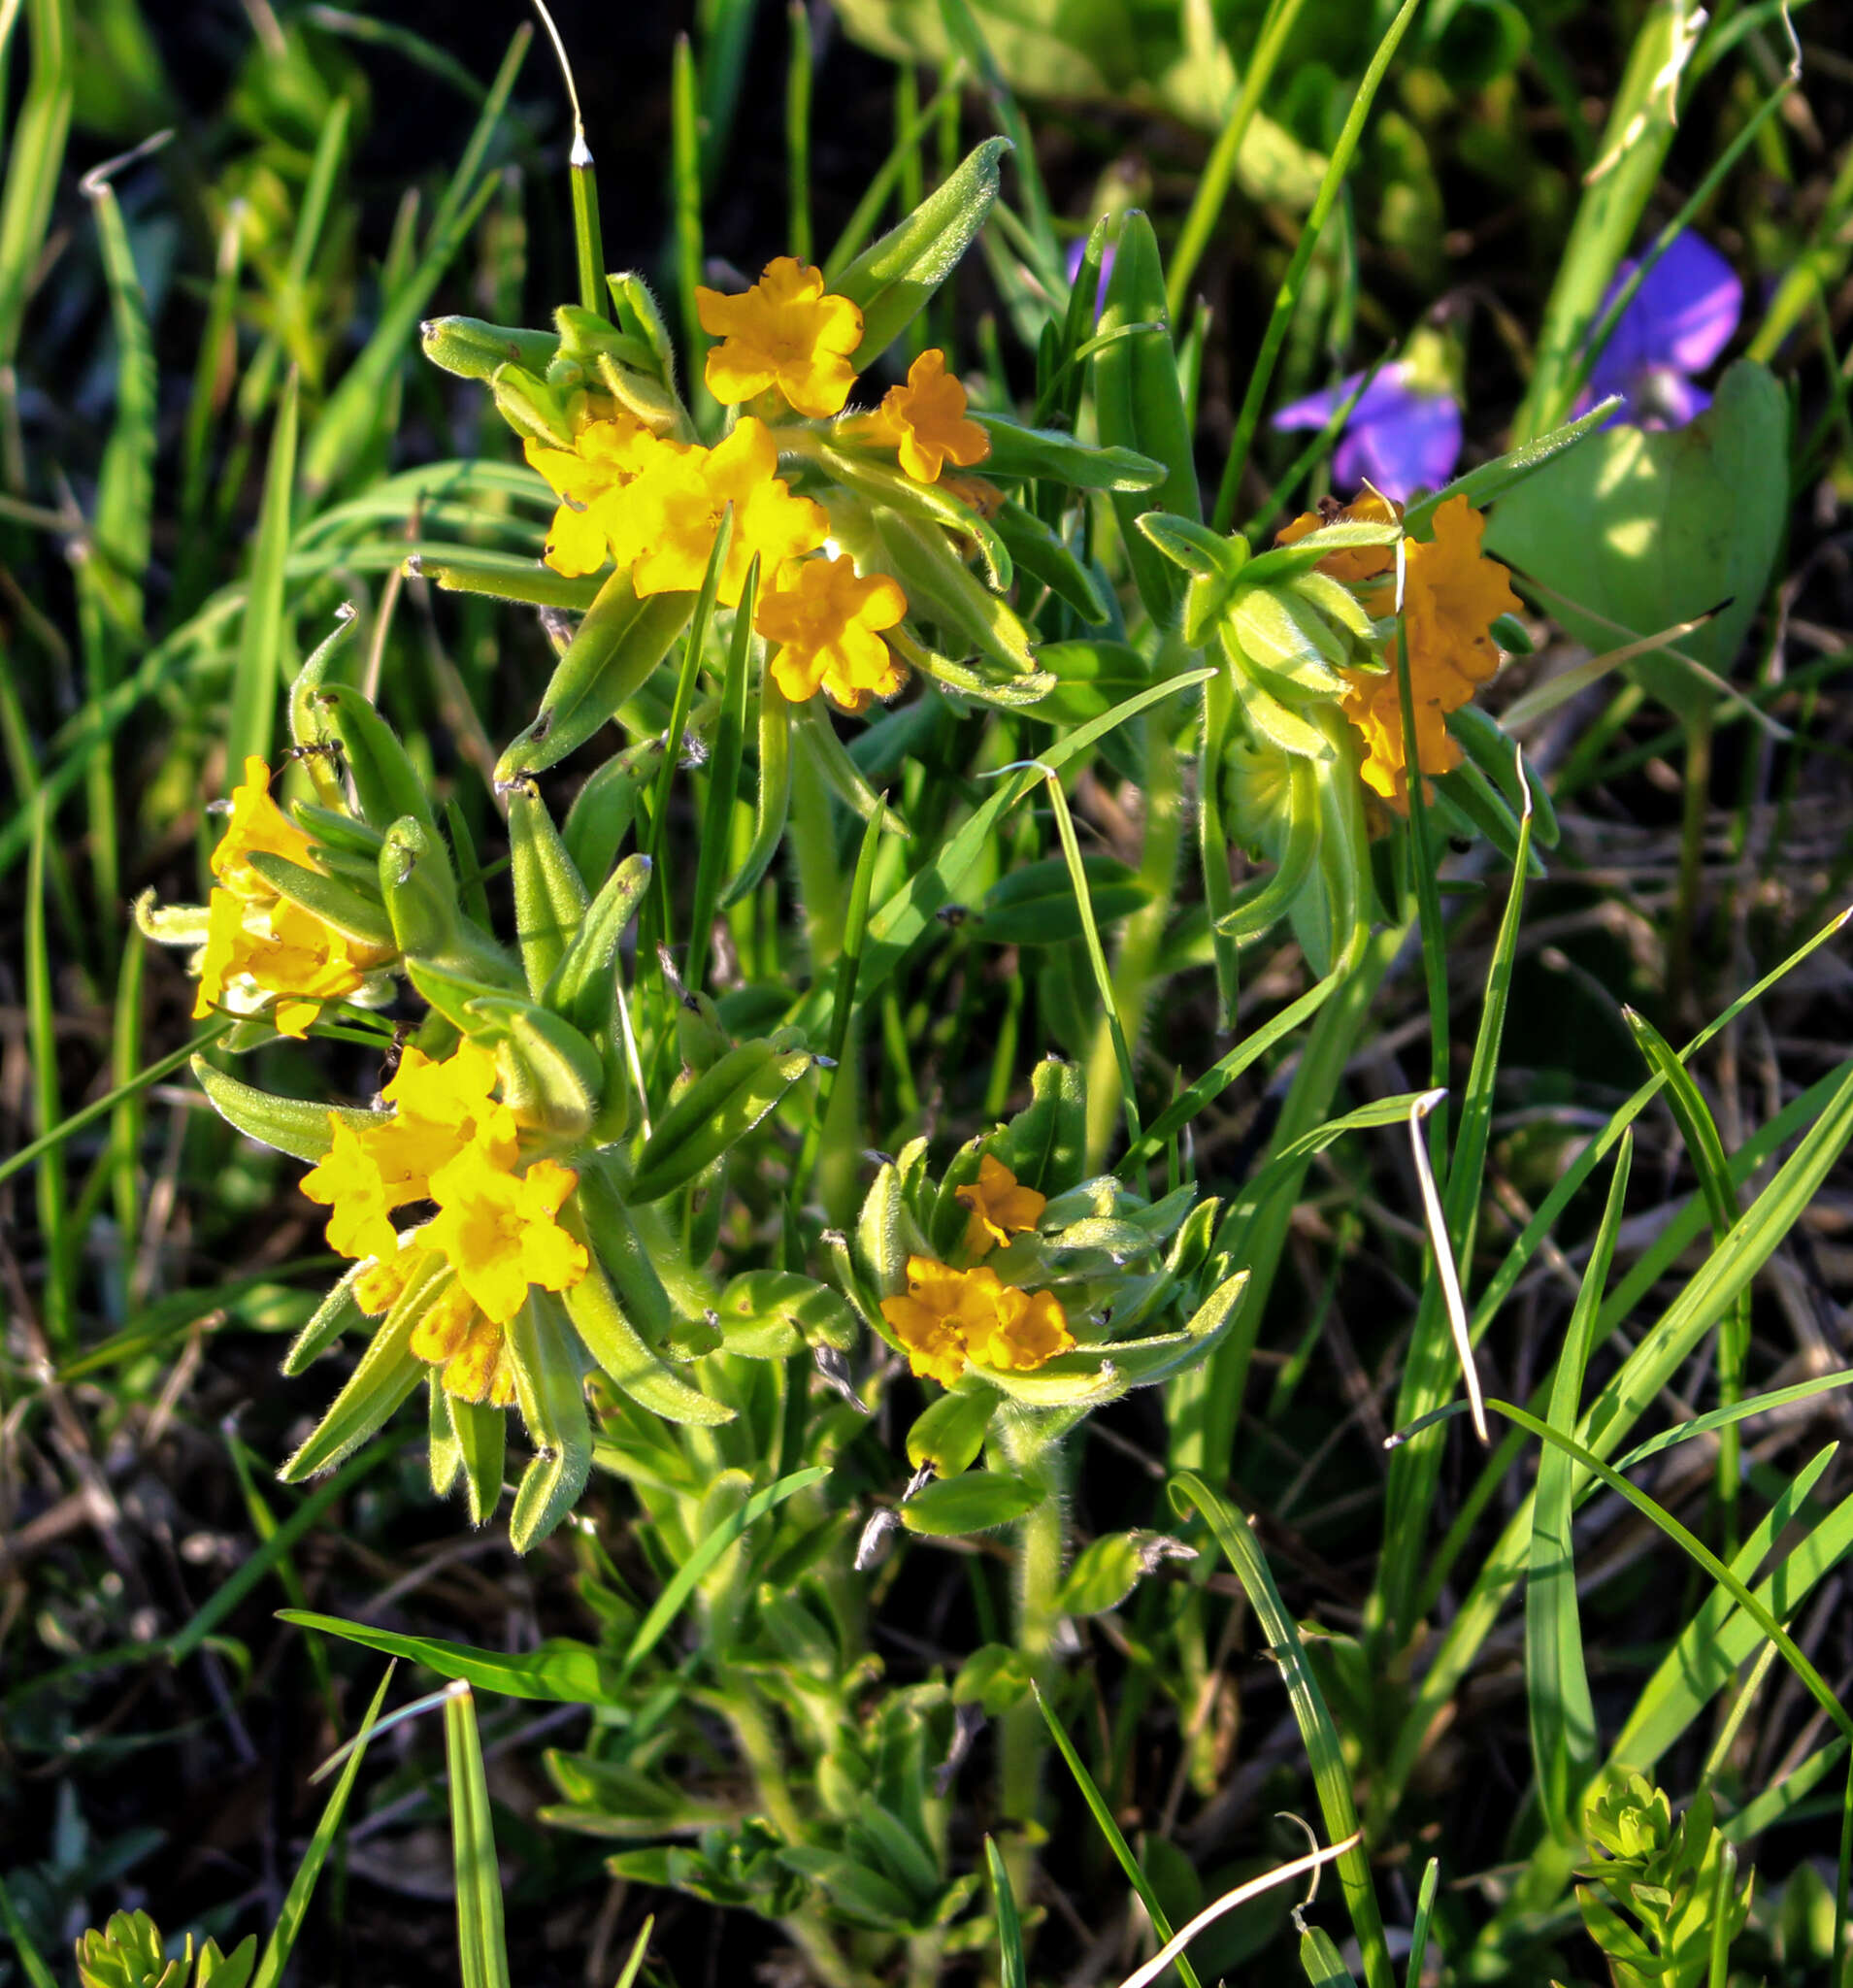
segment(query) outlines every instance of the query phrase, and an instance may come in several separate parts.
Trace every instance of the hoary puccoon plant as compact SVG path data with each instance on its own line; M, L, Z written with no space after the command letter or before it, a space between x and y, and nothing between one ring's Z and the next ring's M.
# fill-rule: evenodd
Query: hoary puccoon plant
M976 1872L947 1839L947 1786L981 1720L1000 1718L998 1817L1018 1871L1035 1839L1044 1730L1030 1688L1052 1679L1076 1617L1114 1607L1180 1543L1157 1533L1114 1533L1071 1555L1069 1480L1079 1424L1132 1387L1185 1388L1245 1316L1241 1214L1198 1194L1169 1125L1140 1127L1123 1036L1140 1022L1139 921L1162 923L1173 880L1080 857L1063 787L1097 750L1146 787L1153 846L1176 832L1185 768L1196 790L1206 931L1185 945L1234 1004L1237 946L1287 919L1318 975L1339 972L1399 897L1397 816L1516 847L1523 783L1509 746L1472 703L1516 603L1480 547L1474 485L1400 511L1380 497L1302 517L1263 548L1203 524L1156 246L1142 215L1122 218L1098 327L1091 312L1108 237L1098 228L1039 354L1036 419L977 408L919 323L992 209L1005 141L994 140L835 278L781 255L744 292L696 291L707 351L693 394L645 284L616 274L535 330L449 317L424 326L427 357L490 396L520 446L515 549L423 561L426 580L537 607L558 653L537 712L493 768L510 850L505 886L363 691L344 622L295 679L284 759L239 768L205 907L141 906L150 936L196 948L198 1013L218 1031L197 1076L225 1119L295 1160L345 1271L288 1350L287 1374L363 1342L329 1409L282 1469L290 1482L335 1468L421 1393L434 1490L460 1490L474 1524L498 1522L512 1439L520 1455L507 1528L526 1552L572 1516L595 1468L628 1487L628 1526L666 1592L652 1607L586 1519L570 1536L600 1640L555 1651L599 1713L579 1751L551 1758L559 1822L615 1839L613 1870L778 1921L828 1983L873 1978L905 1953L913 1980L994 1936ZM1060 847L999 878L981 903L992 931L1104 970L1098 925L1130 914L1120 997L1036 1069L1016 1114L945 1152L914 1135L844 1197L879 1128L858 1124L857 1020L877 985L968 890L987 831L1035 792L1053 809ZM868 1622L909 1539L994 1534L1013 1545L1014 1616L952 1675L884 1690ZM854 866L839 930L811 919L810 985L710 987L716 924L763 904L782 845L807 895ZM376 1094L336 1104L274 1095L233 1075L223 1059L320 1031L368 1046ZM995 779L950 792L904 766L910 741L990 721ZM557 821L550 770L602 740L612 746ZM674 805L685 760L707 780L698 838ZM905 338L911 355L884 391L853 396ZM1234 891L1232 844L1272 869ZM1103 1166L1120 1113L1133 1141L1116 1175ZM687 1607L700 1635L674 1646L663 1631Z

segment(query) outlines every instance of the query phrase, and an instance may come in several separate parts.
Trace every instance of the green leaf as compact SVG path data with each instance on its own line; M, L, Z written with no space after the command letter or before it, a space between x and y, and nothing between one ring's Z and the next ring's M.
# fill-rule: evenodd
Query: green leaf
M1012 1645L987 1642L966 1659L953 1680L951 1693L953 1705L976 1705L988 1718L1001 1718L1029 1695L1033 1682L1029 1660Z
M261 1143L307 1162L319 1163L332 1147L334 1121L344 1122L359 1128L379 1122L379 1113L348 1108L333 1108L309 1101L280 1098L235 1079L195 1055L191 1063L193 1074L216 1110L239 1131Z
M734 1276L716 1301L714 1310L728 1351L761 1359L784 1358L816 1345L847 1351L857 1340L857 1319L844 1299L827 1285L796 1273L764 1270Z
M693 1082L659 1120L640 1156L629 1189L629 1200L636 1205L648 1204L694 1178L755 1127L815 1061L811 1050L784 1048L769 1039L736 1045Z
M1744 359L1727 371L1709 410L1684 427L1661 432L1614 425L1551 464L1503 500L1486 528L1484 547L1550 589L1543 604L1568 634L1599 653L1718 610L1713 618L1673 645L1716 676L1728 676L1761 602L1785 527L1788 507L1787 401L1768 369ZM1686 719L1711 711L1719 695L1713 684L1662 648L1622 665L1659 700Z
M990 1389L981 1388L942 1395L917 1416L907 1434L906 1448L910 1464L915 1471L930 1466L942 1480L953 1477L970 1469L981 1450L997 1406L997 1397Z
M1045 479L1077 489L1142 491L1155 488L1167 479L1166 465L1126 447L1094 447L1078 442L1073 435L1056 430L1025 426L1005 415L975 411L973 416L990 437L990 452L976 469L984 478L1008 482Z
M435 1639L406 1635L310 1611L287 1609L278 1611L280 1620L335 1637L394 1657L421 1664L443 1677L463 1680L475 1687L516 1699L575 1705L612 1704L614 1685L611 1661L588 1643L553 1638L528 1653L512 1655Z
M589 1039L612 1031L618 990L617 958L621 939L648 888L652 868L649 857L636 853L623 861L611 875L588 909L541 997L546 1006Z
M889 347L951 273L981 227L998 193L1000 160L1012 148L1006 138L992 138L979 145L917 209L864 251L834 279L831 290L855 302L862 309L864 336L850 361L858 372L864 371Z
M604 1253L611 1245L608 1225L597 1220L590 1206L585 1210L586 1231L581 1240L587 1242L590 1258L586 1274L562 1295L567 1314L593 1360L617 1387L641 1406L671 1422L715 1427L734 1419L734 1409L692 1386L651 1349L617 1300L605 1274ZM577 1218L563 1210L562 1219L569 1232L577 1233Z
M304 867L264 849L251 849L247 861L281 896L310 911L316 918L363 945L389 949L394 943L391 923L381 902L334 877Z
M998 1929L1000 1953L999 1973L1001 1988L1027 1988L1028 1975L1021 1921L1007 1867L994 1839L987 1834L985 1838L985 1853Z
M397 1299L324 1417L278 1474L281 1482L297 1483L341 1462L382 1426L427 1374L426 1363L411 1351L410 1340L419 1319L450 1278L443 1258L434 1258Z
M1075 1559L1064 1578L1056 1598L1056 1608L1063 1613L1080 1615L1104 1614L1116 1608L1132 1592L1143 1572L1139 1542L1131 1534L1108 1534L1089 1543Z
M505 1328L505 1341L520 1410L536 1451L518 1485L510 1520L510 1542L517 1553L527 1553L565 1519L585 1485L592 1460L591 1431L578 1351L555 1298L531 1289L529 1298Z
M284 637L284 582L290 537L291 496L295 477L299 397L297 375L292 371L283 392L272 437L252 550L248 591L233 677L231 705L226 723L227 764L240 770L249 755L268 761L273 741L279 683L279 664Z
M989 1471L968 1472L952 1478L931 1482L899 1507L899 1514L907 1530L931 1537L956 1537L989 1530L1020 1519L1038 1504L1043 1493L1035 1483L1012 1474Z
M529 993L538 999L550 981L579 931L587 909L588 890L561 841L551 817L533 782L518 782L508 788L508 819L516 932Z
M987 893L978 910L978 936L997 944L1044 945L1068 943L1082 935L1081 913L1067 864L1063 858L1050 858L1018 867L1000 879ZM1110 855L1091 854L1082 859L1094 916L1099 925L1112 924L1143 909L1151 900L1151 890L1136 871Z

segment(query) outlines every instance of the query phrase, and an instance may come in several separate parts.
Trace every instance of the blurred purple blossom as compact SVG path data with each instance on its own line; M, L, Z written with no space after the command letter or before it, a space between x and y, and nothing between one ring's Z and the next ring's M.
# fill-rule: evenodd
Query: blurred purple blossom
M1367 481L1395 502L1406 502L1417 487L1439 488L1451 475L1463 447L1460 407L1448 393L1417 387L1406 361L1383 366L1352 409L1333 463L1335 482L1351 492ZM1271 424L1278 430L1322 428L1366 377L1359 372L1322 393L1300 400L1275 413Z
M1710 393L1693 384L1691 377L1714 362L1737 328L1742 306L1742 283L1724 258L1699 236L1681 232L1647 273L1598 358L1575 411L1579 414L1613 392L1624 395L1624 404L1613 418L1652 429L1676 428L1691 422L1710 405ZM1632 258L1621 263L1598 313L1598 321L1639 264Z
M1112 246L1107 246L1103 253L1093 314L1097 320L1103 309L1116 252ZM1072 286L1078 279L1086 251L1085 238L1073 242L1067 256L1067 276Z

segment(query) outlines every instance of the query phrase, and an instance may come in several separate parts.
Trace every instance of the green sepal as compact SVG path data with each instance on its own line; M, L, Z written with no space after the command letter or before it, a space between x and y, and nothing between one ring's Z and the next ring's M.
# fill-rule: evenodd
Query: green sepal
M1269 672L1279 678L1287 694L1335 698L1342 692L1343 684L1336 672L1349 660L1343 644L1313 609L1297 595L1265 587L1243 585L1229 614L1229 625L1251 671Z
M819 1344L845 1352L856 1342L856 1319L844 1300L829 1286L796 1273L763 1270L739 1275L728 1283L713 1307L727 1351L762 1359L782 1358Z
M304 1100L281 1098L245 1083L215 1069L200 1055L191 1059L191 1071L216 1110L241 1133L263 1144L309 1163L317 1163L326 1156L333 1143L332 1125L337 1120L359 1128L379 1122L379 1114L366 1110L334 1107Z
M1012 676L1032 676L1036 667L1028 633L1012 609L978 582L942 534L893 511L882 507L872 514L886 564L907 594L912 611L1002 664Z
M471 1035L495 1039L505 1099L522 1121L536 1126L552 1138L578 1140L589 1130L599 1110L605 1087L605 1065L596 1047L565 1018L516 995L491 994L471 999L467 1007Z
M999 944L1042 945L1062 944L1081 937L1084 929L1073 878L1065 858L1043 859L1012 870L992 886L979 907L979 937ZM1153 892L1138 872L1111 855L1096 852L1081 859L1095 924L1104 929L1150 904Z
M514 364L543 375L559 349L555 334L524 328L505 327L459 315L425 320L419 327L421 348L427 360L458 378L487 381L502 365Z
M880 819L883 831L905 839L910 834L904 819L874 790L849 753L820 700L814 697L795 708L794 738L810 771L822 779L828 791L863 821Z
M1109 625L1112 610L1092 571L1075 553L1049 524L1011 499L1001 506L993 524L1019 571L1040 582L1092 625Z
M616 1387L640 1406L670 1422L714 1427L734 1420L735 1410L685 1382L644 1340L621 1306L605 1274L603 1250L607 1238L602 1224L591 1223L582 1232L579 1221L562 1212L562 1221L587 1243L590 1257L586 1274L562 1294L567 1314L592 1360Z
M443 590L486 597L579 613L586 612L597 597L600 582L596 579L563 576L531 556L475 547L467 557L419 553L409 556L404 565L407 576L421 579Z
M410 1349L414 1327L450 1279L446 1259L434 1252L403 1290L320 1423L279 1473L281 1482L296 1483L339 1464L382 1426L431 1369Z
M1399 522L1340 518L1284 546L1277 546L1254 556L1246 576L1252 584L1274 584L1295 579L1317 566L1318 562L1336 551L1370 547L1391 547L1406 534ZM1393 582L1394 566L1376 583Z
M1063 432L1027 426L1003 415L974 411L972 417L987 432L991 446L987 455L971 473L1005 481L1049 480L1073 488L1131 492L1155 488L1167 479L1166 465L1128 447L1093 447Z
M1313 722L1294 712L1263 686L1259 674L1234 642L1227 622L1219 630L1223 647L1233 665L1233 681L1243 717L1257 740L1285 753L1324 764L1336 757L1330 740Z
M1504 732L1497 719L1476 705L1469 704L1447 714L1447 728L1468 756L1499 791L1515 817L1522 812L1525 796L1517 775L1518 745ZM1529 792L1534 814L1533 841L1546 847L1558 846L1560 827L1548 786L1537 768L1525 760L1525 787Z
M505 1327L505 1343L521 1414L537 1451L520 1478L509 1524L510 1544L523 1555L552 1532L570 1512L583 1489L591 1469L592 1441L578 1346L552 1296L531 1290L527 1301Z
M654 371L657 357L645 340L614 328L612 322L579 305L564 304L555 309L554 317L558 333L558 361L588 374L596 371L600 357L608 355L633 370Z
M910 667L955 693L1007 710L1026 708L1038 704L1055 685L1055 679L1044 670L1000 679L910 641L900 629L890 634L890 642Z
M440 1371L436 1366L427 1368L427 1460L433 1495L441 1499L448 1495L462 1468L462 1455L451 1411L450 1398L443 1384Z
M951 175L909 215L856 257L831 283L832 293L847 297L862 309L864 336L850 361L858 372L865 371L895 340L953 270L980 229L998 193L1001 156L1012 149L1008 139L995 136L976 147Z
M573 427L563 396L542 376L515 363L504 363L490 377L489 384L498 412L518 436L549 447L570 451L574 445Z
M1023 1652L1009 1644L990 1642L979 1646L962 1664L952 1682L951 1697L955 1706L976 1705L987 1718L1001 1718L1029 1698L1034 1678L1030 1664Z
M697 596L692 592L660 593L638 598L626 570L610 576L561 656L545 692L535 720L507 747L494 773L498 786L549 767L592 738L647 681L689 620Z
M1038 1485L1015 1474L986 1471L967 1472L950 1478L932 1481L897 1508L903 1524L910 1532L930 1537L958 1537L991 1530L1024 1517L1045 1495Z
M1211 580L1233 580L1247 562L1248 547L1241 536L1224 536L1196 518L1152 510L1138 516L1137 528L1163 555L1191 578Z
M891 1162L881 1165L864 1200L854 1234L854 1260L878 1300L905 1291L907 1283L906 1264L918 1238L905 1205L899 1172ZM867 1321L877 1332L884 1329L877 1321L877 1307L870 1307ZM927 1253L923 1244L917 1253Z
M561 833L568 855L583 879L608 878L616 863L618 850L635 822L639 795L652 788L660 767L662 744L654 739L612 756L589 776L570 806Z
M1125 214L1099 327L1100 334L1124 333L1097 347L1091 360L1098 430L1103 446L1124 447L1163 463L1166 480L1146 492L1113 492L1111 498L1135 583L1150 617L1163 628L1175 624L1183 588L1175 567L1137 529L1138 518L1147 511L1163 510L1184 519L1201 520L1202 503L1196 475L1191 431L1170 330L1161 259L1148 217L1136 209Z
M393 927L381 904L336 878L299 865L270 851L252 848L248 855L248 863L281 897L301 907L324 924L366 946L389 950L394 944Z
M511 972L505 984L497 984L433 962L409 959L403 963L406 976L425 1002L459 1033L467 1036L480 1026L472 1015L472 1004L480 999L505 997L514 992L518 977Z
M792 773L792 707L768 670L761 676L757 731L759 767L752 839L740 870L723 892L720 908L725 911L753 893L780 845L788 813Z
M342 805L342 789L331 752L324 749L330 743L327 728L321 721L314 698L323 688L330 665L356 634L359 619L350 605L344 605L338 615L336 626L310 655L292 680L288 702L292 743L301 751L320 801L334 810Z
M438 831L425 783L414 768L397 735L359 690L343 683L322 683L307 700L309 721L322 726L317 744L332 739L341 748L362 817L377 827L410 817L434 836Z
M602 1264L627 1317L634 1321L648 1346L665 1347L678 1319L633 1214L601 1163L595 1160L582 1168L576 1198L596 1247L596 1260Z
M574 937L540 997L544 1006L566 1019L585 1037L593 1039L613 1028L613 1003L617 997L617 956L621 939L648 888L653 865L648 855L633 854L612 872L584 914Z
M588 898L586 887L564 845L549 813L532 781L513 783L508 792L512 875L517 939L529 992L537 998L554 976L584 918Z
M649 349L657 375L673 393L678 388L674 342L646 281L635 272L619 272L607 275L607 285L619 330L644 344Z
M344 1273L292 1341L281 1363L281 1373L288 1377L298 1377L319 1354L350 1329L366 1324L368 1315L362 1311L354 1296L353 1285L366 1264L356 1262Z
M815 1061L810 1049L780 1047L774 1040L764 1039L737 1045L693 1081L656 1124L639 1158L627 1197L640 1206L657 1199L693 1179L755 1127Z
M980 1454L999 1398L988 1387L946 1393L934 1402L913 1421L905 1441L909 1462L915 1471L930 1465L941 1479L953 1477L968 1470Z
M840 487L908 517L927 531L943 530L960 540L970 540L984 561L990 587L999 593L1008 589L1013 580L1012 560L1006 542L983 516L939 485L920 483L891 465L857 452L823 446L818 452L821 466Z
M290 803L289 812L314 845L318 858L340 866L345 875L348 864L363 866L370 882L384 837L383 830L362 820L341 809L301 802Z
M447 1409L458 1453L462 1480L471 1525L480 1528L492 1518L501 1499L505 1474L508 1413L493 1405L473 1403L457 1397L447 1397Z

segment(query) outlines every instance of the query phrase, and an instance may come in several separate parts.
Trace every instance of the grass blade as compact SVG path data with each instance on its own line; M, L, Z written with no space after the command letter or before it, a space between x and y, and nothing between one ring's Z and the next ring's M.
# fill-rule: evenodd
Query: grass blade
M322 1867L338 1830L394 1671L389 1665L366 1714L349 1756L306 1850L251 1980L248 1988L279 1988L299 1933Z
M467 1683L457 1682L447 1689L444 1708L460 1962L463 1988L510 1988L502 1894L485 1773L471 1690Z
M1340 1878L1357 1938L1369 1988L1394 1988L1394 1973L1367 1855L1363 1848L1351 1789L1351 1778L1335 1727L1292 1616L1288 1613L1245 1518L1192 1471L1174 1476L1170 1494L1175 1509L1195 1505L1224 1552L1269 1640L1272 1655L1280 1667L1310 1765L1327 1833L1334 1843L1350 1842L1337 1858Z
M724 870L728 858L745 748L752 630L760 569L756 553L744 580L726 661L721 699L711 746L708 789L698 854L685 975L688 986L700 990L704 979Z
M1562 1840L1577 1835L1581 1796L1596 1759L1597 1725L1584 1661L1572 1536L1572 1475L1567 1455L1553 1449L1540 1460L1533 1511L1526 1602L1526 1675L1531 1734L1539 1803L1547 1829ZM1612 1176L1607 1202L1558 1361L1549 1411L1550 1426L1567 1435L1575 1429L1595 1321L1611 1264L1632 1163L1632 1137L1623 1140Z
M987 1834L985 1840L987 1867L992 1888L999 1937L1001 1988L1027 1988L1028 1979L1021 1923L1008 1870L993 1839Z
M269 761L280 684L280 652L283 639L285 562L289 548L292 489L295 476L299 411L299 379L293 368L285 382L272 438L251 562L248 591L235 664L226 737L227 787L241 778L247 756Z

